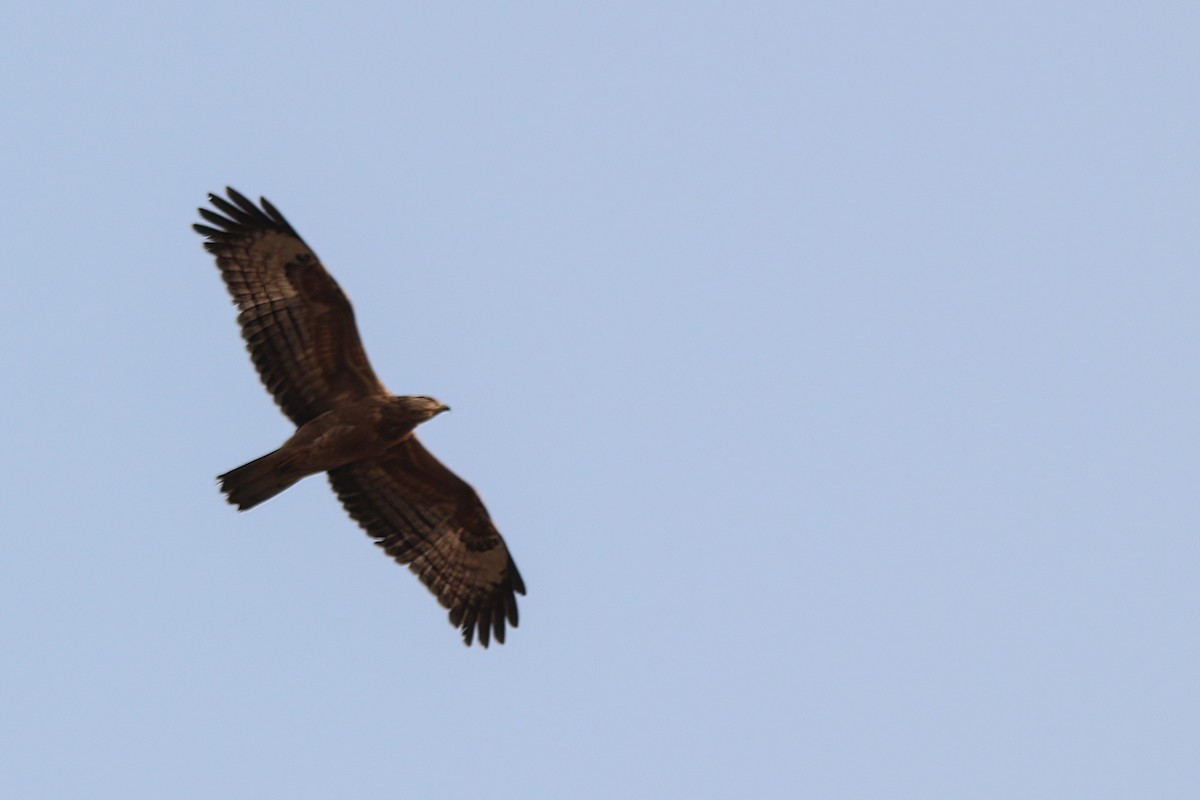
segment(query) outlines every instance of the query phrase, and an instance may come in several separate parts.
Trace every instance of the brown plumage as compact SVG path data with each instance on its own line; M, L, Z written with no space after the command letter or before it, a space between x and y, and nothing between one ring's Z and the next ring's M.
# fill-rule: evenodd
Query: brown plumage
M207 224L196 224L240 312L237 318L253 362L265 386L298 430L277 450L218 477L229 502L243 511L271 498L307 475L325 471L344 508L391 557L410 568L440 601L469 646L476 636L485 648L492 637L503 644L507 625L518 626L516 594L525 594L524 582L476 492L423 448L412 429L448 408L432 398L392 396L377 378L366 357L348 299L314 254L280 213L264 198L259 206L232 189L227 189L229 199L208 195L216 211L198 210Z

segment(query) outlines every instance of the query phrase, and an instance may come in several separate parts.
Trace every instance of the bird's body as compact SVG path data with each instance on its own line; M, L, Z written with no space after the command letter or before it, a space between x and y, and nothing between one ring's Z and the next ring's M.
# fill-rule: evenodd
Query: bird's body
M506 623L517 627L516 595L525 591L519 572L475 491L427 452L412 433L416 426L448 408L430 397L391 395L372 371L359 338L352 308L339 286L279 212L263 198L261 208L230 188L229 201L212 194L208 199L225 216L199 209L208 224L193 227L204 236L237 307L244 339L261 379L298 430L277 450L218 477L229 502L244 510L262 503L308 475L325 472L346 509L389 555L412 569L450 611L451 623L460 628L467 645L477 636L485 648L492 637L503 643Z
M414 427L448 408L432 398L372 395L364 399L351 401L329 411L302 425L278 450L220 476L221 489L239 510L249 509L277 494L304 477L342 467L355 462L380 458L389 450L411 436Z

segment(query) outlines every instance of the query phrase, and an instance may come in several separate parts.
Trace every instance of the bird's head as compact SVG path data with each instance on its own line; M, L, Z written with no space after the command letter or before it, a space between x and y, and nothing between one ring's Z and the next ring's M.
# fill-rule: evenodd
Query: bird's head
M420 422L427 421L440 413L450 410L448 406L433 398L425 396L396 396L392 400L400 409Z

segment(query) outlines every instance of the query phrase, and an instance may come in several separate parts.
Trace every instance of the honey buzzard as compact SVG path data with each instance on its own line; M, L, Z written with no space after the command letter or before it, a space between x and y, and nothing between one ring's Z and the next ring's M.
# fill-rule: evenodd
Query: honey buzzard
M248 351L263 383L298 430L277 450L220 476L221 490L240 511L254 507L307 476L325 471L346 512L397 562L407 565L449 611L449 619L469 646L475 638L486 648L491 638L503 644L507 625L518 626L516 594L525 594L524 581L476 491L432 456L413 434L414 427L449 408L433 398L397 396L388 393L368 362L348 299L312 251L275 207L263 198L260 206L230 188L227 199L211 194L208 199L218 212L198 209L205 223L192 226L202 235L240 312L238 320Z

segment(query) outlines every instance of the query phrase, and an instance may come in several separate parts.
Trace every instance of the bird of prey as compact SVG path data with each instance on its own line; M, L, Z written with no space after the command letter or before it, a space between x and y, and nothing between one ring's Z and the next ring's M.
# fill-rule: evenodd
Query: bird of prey
M476 491L432 456L413 435L414 427L449 408L431 397L391 395L368 363L348 298L281 213L263 197L259 206L231 188L227 199L209 194L213 210L198 209L205 223L192 226L203 236L237 308L242 335L261 380L298 430L277 450L218 477L222 491L239 510L251 509L307 476L325 471L346 512L397 562L407 565L449 611L450 623L461 629L465 644L505 641L506 624L518 626L516 594L525 594L524 581Z

